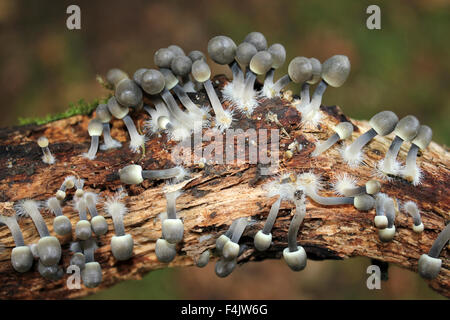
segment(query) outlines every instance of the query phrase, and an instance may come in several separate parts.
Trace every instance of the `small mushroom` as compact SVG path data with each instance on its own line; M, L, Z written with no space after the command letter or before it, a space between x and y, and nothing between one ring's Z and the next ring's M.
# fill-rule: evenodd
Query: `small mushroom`
M388 219L385 214L385 208L384 203L388 198L386 194L382 193L378 193L376 196L375 204L376 214L374 219L374 223L377 229L385 229L388 225Z
M101 121L97 119L93 119L89 122L88 127L88 132L91 138L91 144L88 152L83 154L83 156L91 160L95 159L99 144L99 138L102 134L103 130L103 125Z
M101 267L99 263L95 261L94 256L95 250L98 248L95 239L91 238L82 242L83 253L85 257L85 263L84 267L81 271L81 277L85 286L89 288L93 288L98 286L102 280L102 272Z
M61 201L62 201L65 199L66 195L66 191L67 189L71 189L74 187L76 179L76 177L72 175L66 177L65 178L59 189L56 193L56 198Z
M108 230L108 226L106 221L104 217L100 215L99 215L97 210L96 205L98 202L98 195L92 192L85 192L84 195L84 199L86 203L87 208L91 216L91 222L90 220L91 227L93 232L98 236L106 234Z
M141 89L137 83L133 80L129 79L123 79L116 85L115 90L115 97L120 105L127 107L133 107L139 109L143 106L143 94Z
M83 191L84 183L84 179L76 179L75 182L75 186L76 192L75 190L75 195L74 199L76 200L82 198L84 194L84 189Z
M62 206L61 208L60 202L56 197L52 197L47 200L46 204L48 209L54 214L55 214L55 217L53 221L53 228L56 234L63 236L71 233L72 231L72 227L71 222L69 218L63 215L62 210Z
M111 249L112 253L116 260L122 261L130 259L133 254L133 248L134 244L132 236L129 234L125 234L125 229L123 221L123 217L127 212L127 208L121 200L126 194L120 191L114 196L109 198L105 203L104 208L106 213L112 217L114 225L115 232L115 236L111 237Z
M59 240L55 237L50 235L47 227L44 220L41 215L39 208L39 203L33 200L21 200L15 207L16 212L20 216L27 216L31 217L40 236L40 239L37 244L37 252L41 263L45 266L49 266L56 265L59 261L61 257L61 246Z
M49 141L48 140L45 136L40 136L42 137L38 138L37 142L39 146L42 150L43 154L42 159L43 162L47 164L53 164L55 161L55 159L50 150L48 146L49 145Z
M117 148L121 148L122 144L118 141L114 139L111 137L110 128L110 123L112 116L108 109L108 108L106 104L99 104L96 109L96 116L102 123L103 128L102 132L103 136L104 144L100 145L100 149L103 150L107 150Z
M176 254L176 245L168 242L167 240L160 238L161 239L157 239L155 247L155 253L159 262L168 263L170 262L175 258Z
M275 43L270 46L267 50L272 56L272 66L270 70L266 74L265 79L263 85L262 93L266 96L270 98L275 94L272 89L274 84L273 81L274 74L276 69L280 68L284 64L286 57L286 51L283 45L279 44L280 43Z
M153 170L142 170L142 167L139 165L129 165L119 170L119 176L122 183L129 184L138 184L142 183L143 179L157 180L161 180L172 179L176 182L182 181L185 177L189 176L189 172L185 168L178 166L169 169Z
M121 81L124 79L129 79L129 78L128 74L121 70L116 68L113 68L108 71L106 75L106 79L109 85L113 88Z
M388 221L387 227L382 229L379 229L378 234L379 232L379 237L382 242L387 242L392 241L395 235L396 229L394 224L396 212L394 200L390 198L388 198L384 200L384 209L385 215Z
M3 224L7 226L10 231L15 243L15 248L12 249L11 256L11 263L14 269L18 272L22 273L26 272L31 269L33 262L33 255L31 251L30 247L25 245L22 233L17 221L16 215L12 216L6 216L0 215L0 225Z
M352 135L353 129L353 125L349 122L341 122L334 129L335 133L324 142L319 144L317 144L315 149L311 154L311 156L316 157L322 153L327 150L340 140L344 140L348 138Z
M288 73L276 81L272 89L274 94L278 94L282 89L292 82L302 84L311 79L313 75L313 67L309 58L303 57L296 57L291 60L288 66Z
M235 219L230 226L226 232L218 237L216 240L216 250L217 250L221 253L225 244L229 241L231 241L230 237L231 238L235 228L238 221L238 219Z
M376 135L385 136L391 133L394 129L398 121L397 115L391 111L382 111L373 116L370 120L369 123L372 128L357 138L351 145L344 148L342 152L342 155L345 161L352 167L357 167L362 161L363 156L361 151L365 145L369 143Z
M231 274L236 267L237 263L236 259L232 260L226 260L224 258L217 260L215 267L215 272L218 277L222 278L226 277Z
M57 264L52 265L48 266L44 265L41 260L39 260L38 265L38 271L42 277L43 277L48 280L55 281L60 279L64 276L64 272L62 268Z
M433 243L431 248L428 254L422 254L418 262L418 270L420 275L424 278L429 279L433 279L437 277L441 268L442 260L438 258L441 252L446 245L449 241L450 237L450 224L447 224L445 228L441 232Z
M86 240L90 238L92 234L92 230L91 223L88 221L87 216L87 206L86 201L83 197L74 201L74 209L78 212L79 216L79 220L76 225L75 228L75 234L76 238L82 240Z
M236 259L239 253L240 249L240 247L238 243L248 223L248 219L245 217L241 218L239 218L238 222L237 222L230 241L226 242L224 246L222 251L223 257L226 260L232 260Z
M203 251L195 262L197 267L201 268L205 267L208 263L210 259L210 254L211 256L210 250L205 250L204 253Z
M424 228L424 226L422 222L420 213L416 203L412 202L413 201L409 201L405 203L403 207L406 212L413 217L413 231L417 233L419 233L423 232Z
M408 152L406 160L406 166L401 172L402 177L415 185L419 185L421 178L421 172L420 168L416 165L416 161L418 150L425 150L428 146L431 141L432 137L432 129L425 125L420 125L419 131L417 135L412 142L411 146Z
M76 241L77 242L71 242L70 247L70 251L73 252L69 265L74 265L78 266L80 270L83 270L85 266L86 260L86 258L82 251L81 247L80 242Z
M184 231L184 227L183 223L181 219L177 218L176 209L176 199L182 194L178 189L177 191L173 191L165 193L167 204L167 218L162 223L162 232L163 238L167 240L170 243L176 243L180 242L183 238Z

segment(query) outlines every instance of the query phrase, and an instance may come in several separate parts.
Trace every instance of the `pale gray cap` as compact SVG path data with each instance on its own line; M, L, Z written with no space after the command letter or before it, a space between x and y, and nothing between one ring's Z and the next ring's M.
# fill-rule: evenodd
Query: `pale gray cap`
M381 184L379 181L375 180L370 180L366 182L365 187L366 188L366 192L371 195L374 195L380 192L381 188Z
M253 44L247 42L243 42L237 47L236 51L236 55L235 59L241 64L245 66L249 65L252 58L258 51L257 50Z
M217 261L215 267L215 271L216 275L222 278L226 277L232 273L232 272L235 268L237 264L237 262L236 260L232 260L228 261L228 260L221 259Z
M134 80L129 79L125 79L117 84L115 91L115 96L118 102L122 105L128 107L137 107L141 105L143 97L142 90Z
M236 45L232 39L226 36L216 36L209 40L208 45L208 53L212 60L217 63L223 65L231 63L235 59L236 51Z
M309 60L312 66L312 78L306 81L308 84L315 84L320 81L322 73L322 65L319 60L313 57L311 58L309 58Z
M126 166L118 171L121 182L127 184L138 184L142 183L143 179L142 174L142 167L139 165L133 165L135 164Z
M299 246L297 251L290 251L288 247L283 250L283 257L289 267L294 271L299 271L303 270L306 266L307 262L307 256L305 251L303 247Z
M56 264L48 266L44 265L41 260L39 260L38 265L38 270L42 277L46 278L45 279L53 281L58 280L62 278L64 274L64 272L60 266Z
M37 143L39 146L39 147L43 148L48 147L49 143L48 138L44 136L42 136L38 138Z
M276 69L282 66L284 63L286 59L286 51L284 46L278 43L275 43L270 46L267 50L272 56L272 68Z
M296 57L290 61L288 68L288 74L291 80L295 83L303 83L306 81L311 79L312 75L312 67L311 63L309 59L305 57Z
M231 239L227 236L224 234L223 234L219 236L216 241L216 249L220 251L222 251L225 244L229 241L231 241Z
M362 211L366 211L371 209L374 207L375 203L375 201L373 197L367 194L362 194L364 195L358 195L354 197L354 204L355 208Z
M383 229L379 229L379 237L382 242L388 242L392 240L394 238L396 229L394 224L391 228L387 227Z
M198 60L193 63L192 68L192 75L196 81L200 82L204 82L210 78L211 72L211 71L207 63L203 60Z
M379 229L383 229L387 227L388 225L388 220L386 216L382 215L378 215L374 217L374 222L375 226Z
M27 246L19 246L14 248L13 247L11 254L11 263L13 267L16 271L21 273L26 272L31 269L33 262L33 255L30 248Z
M41 237L37 244L37 250L41 263L46 266L50 266L58 263L61 257L61 246L59 241L56 237L52 236Z
M420 123L419 121L415 116L411 115L408 115L399 120L394 130L394 134L400 138L404 141L410 141L414 139L418 133L420 127Z
M167 49L173 52L173 53L175 57L180 56L185 56L185 52L184 51L180 46L176 45L169 45Z
M92 230L97 236L106 234L108 230L108 225L105 218L103 216L99 215L98 215L94 217L90 220Z
M262 33L258 32L251 32L245 37L244 42L248 42L254 45L258 51L266 50L267 48L267 41L265 37Z
M88 125L88 132L90 136L101 136L103 130L103 126L102 122L98 119L94 118L95 119L91 119Z
M339 87L343 85L347 78L350 72L351 67L350 62L347 56L343 55L335 55L325 61L322 65L322 77L327 84L334 87Z
M167 263L171 262L175 257L176 253L176 249L175 244L172 244L168 242L164 239L159 239L156 241L155 252L157 258L160 262Z
M125 106L120 105L114 96L112 96L108 101L107 105L110 112L115 118L120 119L124 118L129 112L129 111L128 107L123 107Z
M206 58L202 51L196 50L192 50L194 51L189 52L188 57L191 59L192 63L198 60L204 59L203 60L207 59Z
M421 150L425 150L428 146L432 139L432 130L429 126L423 125L420 126L420 127L417 135L412 142L414 144L420 148Z
M270 246L272 241L272 234L266 234L261 231L263 230L259 230L256 234L254 238L254 242L255 248L259 251L263 251L267 250Z
M99 104L96 109L96 117L103 123L109 123L112 117L112 114L109 112L107 104Z
M151 95L154 95L159 93L164 89L165 85L165 78L163 74L159 71L158 70L150 69L145 72L142 76L141 81L141 85L144 91Z
M188 57L184 55L179 55L181 56L177 56L172 60L171 65L172 72L176 75L180 76L184 76L188 75L191 71L192 65L192 60Z
M125 79L129 78L128 74L121 70L117 68L113 68L108 71L106 75L106 80L110 85L114 86L124 79Z
M141 85L141 82L142 76L145 72L149 70L150 69L144 68L139 68L138 71L137 69L133 75L133 79L137 84Z
M75 265L79 267L81 271L85 266L85 258L84 254L80 252L77 252L73 254L70 261L70 265Z
M174 75L170 69L160 69L160 72L163 74L165 82L165 88L168 90L170 90L177 85L179 81L177 77Z
M351 137L351 136L353 132L353 127L352 123L348 122L340 122L334 129L337 134L338 134L340 139L343 140L347 139L347 138Z
M418 270L420 275L424 278L428 279L432 279L436 278L440 271L442 263L442 260L438 258L433 258L426 254L422 254L418 262Z
M390 111L382 111L373 116L370 120L369 123L373 129L377 132L378 135L383 136L390 134L394 129L398 121L398 117L397 116L394 112Z
M134 244L132 236L130 234L126 234L122 236L113 236L111 239L111 249L112 253L116 260L123 261L123 260L127 260L132 257L133 252L133 248Z
M86 240L90 238L92 234L92 231L90 222L86 220L82 220L78 221L75 227L75 232L76 238L82 240Z
M200 268L201 268L205 267L208 263L210 259L210 254L211 256L210 250L207 250L203 252L196 261L196 266Z
M264 74L270 70L272 66L273 61L272 56L269 51L258 51L252 58L249 66L251 71L258 75L260 75Z
M167 240L170 243L177 243L183 240L184 228L183 222L179 219L165 219L162 223L162 232L163 238Z
M240 246L236 243L231 241L228 241L224 246L222 252L223 256L225 260L231 260L236 259L239 253Z
M68 234L72 232L72 227L71 222L69 218L63 215L62 215L55 217L53 221L53 228L56 234L63 236Z
M172 51L167 48L162 48L158 50L157 50L154 55L154 64L160 68L170 68L172 59L176 56L175 55Z
M94 261L95 262L90 262L86 263L84 268L81 272L81 277L83 281L83 283L86 287L91 288L97 287L101 282L102 280L102 272L101 267L99 263Z

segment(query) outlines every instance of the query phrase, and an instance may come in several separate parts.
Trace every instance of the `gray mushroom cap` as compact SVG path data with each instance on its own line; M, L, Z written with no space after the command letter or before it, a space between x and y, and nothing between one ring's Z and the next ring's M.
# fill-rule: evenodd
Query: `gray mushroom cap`
M340 139L343 140L347 139L348 138L352 135L353 131L353 124L349 122L340 122L334 129L337 134L338 134Z
M211 71L207 63L203 60L198 60L193 63L192 68L192 75L196 81L200 82L204 82L210 78L211 72Z
M237 262L236 260L232 260L228 261L228 260L221 259L217 261L215 267L215 271L216 275L222 278L226 277L232 273L232 272L235 268L237 264Z
M128 107L125 107L119 104L117 100L113 95L108 101L107 105L110 112L115 118L120 119L124 118L129 112L129 111Z
M398 118L396 114L391 111L382 111L373 116L370 120L369 123L374 130L376 131L378 135L383 136L390 134L394 129L398 121Z
M134 244L132 236L130 234L126 234L122 236L113 236L111 239L111 250L115 259L120 261L127 260L132 256L133 252L133 248Z
M154 55L154 64L160 68L170 68L172 59L176 56L175 55L172 51L167 48L162 48L158 50L157 50Z
M64 274L64 272L60 266L56 264L48 266L44 265L40 260L38 263L38 270L39 272L45 279L53 281L58 280L62 278Z
M141 105L143 97L142 90L134 80L129 79L125 79L117 84L115 91L115 96L118 102L122 105L128 107L137 107Z
M106 75L106 80L110 85L115 86L122 80L125 79L129 78L128 74L121 70L116 68L113 68L108 71Z
M138 184L142 183L143 179L142 172L142 167L139 165L128 165L118 171L121 182L127 184Z
M375 203L375 201L373 197L367 194L362 194L364 195L358 195L354 197L354 204L355 208L362 211L366 211L371 209L374 207Z
M200 268L201 268L205 267L208 263L210 259L210 254L211 256L210 250L207 250L203 252L196 261L196 266Z
M61 246L59 241L56 237L52 236L47 236L41 238L38 242L37 246L37 250L40 260L44 266L49 266L54 265L58 263L61 257Z
M97 236L106 234L108 230L108 226L106 220L103 216L98 215L94 217L93 217L90 222L91 224L92 230Z
M226 36L216 36L209 40L208 45L208 53L212 60L217 63L223 65L231 63L235 59L236 51L236 45L232 39Z
M373 195L377 194L381 189L381 185L379 181L375 180L369 180L365 185L366 191L368 194Z
M164 238L165 239L170 243L176 243L180 242L183 238L184 231L184 227L183 222L179 219L165 219L162 224L162 234Z
M91 288L97 287L101 282L102 280L102 272L101 267L99 263L94 261L95 262L90 262L86 263L84 268L81 272L81 277L83 281L83 283L86 287Z
M312 66L312 75L311 79L306 81L309 84L316 84L321 79L322 69L322 65L318 59L311 57L313 58L309 58L309 60Z
M242 42L237 48L236 51L236 59L240 64L244 66L248 66L249 65L252 58L258 51L254 45L250 43L246 42Z
M192 65L192 61L189 57L182 55L184 56L179 55L181 56L177 56L172 60L171 65L172 72L176 75L180 76L184 76L188 75L191 71Z
M218 251L222 251L225 244L229 241L231 241L231 239L227 236L224 234L223 234L219 236L216 241L216 248Z
M231 241L228 241L224 246L222 252L223 256L225 260L232 260L238 257L240 247L238 244Z
M160 69L160 71L164 77L165 83L165 88L168 90L170 90L177 85L179 81L175 75L174 75L170 69Z
M304 57L296 57L290 61L288 68L288 73L291 80L295 83L303 83L306 81L311 79L312 75L312 67L311 63L309 59Z
M168 242L164 239L159 239L156 241L155 252L155 253L157 257L160 262L168 263L172 261L174 258L176 254L176 249L175 244L172 244Z
M378 234L379 232L379 237L382 242L388 242L392 240L394 238L396 229L394 224L392 227L387 227L383 229L379 229Z
M192 50L194 51L189 52L188 57L191 59L192 63L198 60L204 59L203 60L207 59L206 58L202 51L196 50Z
M72 230L72 226L71 222L69 218L63 215L54 218L53 223L53 228L56 234L63 236L69 234Z
M142 76L141 81L141 85L144 91L151 95L154 95L159 93L164 89L165 85L165 78L163 74L159 71L158 70L150 69L145 72Z
M90 136L99 136L101 135L103 130L103 126L102 122L98 119L94 118L95 119L91 119L88 125L88 132Z
M33 255L30 248L27 246L14 247L11 253L11 263L13 267L16 271L21 273L26 272L31 269L33 262Z
M139 68L138 71L137 69L133 75L133 79L137 84L141 85L142 74L143 75L149 69L145 68Z
M417 135L412 142L414 144L420 148L421 150L425 150L428 146L432 139L432 130L429 126L423 125L420 126L420 127Z
M350 62L347 56L343 55L335 55L330 58L323 63L322 68L322 77L327 84L334 87L339 87L343 85L347 78L350 72L351 67Z
M96 109L96 117L103 123L109 123L112 117L112 116L108 109L107 104L99 104Z
M267 50L272 56L272 68L276 69L282 66L284 63L286 59L286 51L284 46L278 43L275 43L270 46Z
M299 246L297 251L290 251L288 247L283 250L283 257L285 260L288 266L294 271L299 271L303 270L306 266L307 262L307 256L305 251L303 247Z
M254 45L258 51L266 50L267 48L267 41L265 37L262 33L258 32L251 32L245 37L244 42L248 42Z
M420 124L418 120L415 116L411 115L408 115L403 118L399 120L394 130L394 134L399 137L404 141L409 141L413 140L416 136L419 130L420 126Z
M268 51L258 51L252 58L250 62L250 70L256 74L259 75L265 74L267 72L271 69L273 61L272 56Z
M174 55L175 57L180 56L185 56L185 52L184 51L180 46L176 45L169 45L167 49L171 51Z
M430 256L426 254L422 254L418 262L418 268L419 274L423 277L427 279L433 279L437 277L441 268L442 263L441 259L437 258L430 257Z
M91 224L89 221L85 220L82 220L78 221L75 227L75 232L76 238L82 240L86 240L90 238L92 234Z
M267 234L263 233L262 230L259 230L256 234L254 238L254 242L255 248L259 251L263 251L267 250L270 246L272 241L272 235L271 233Z
M84 269L86 261L84 254L80 252L77 252L73 254L70 261L70 265L75 265L79 267L81 271L83 269Z

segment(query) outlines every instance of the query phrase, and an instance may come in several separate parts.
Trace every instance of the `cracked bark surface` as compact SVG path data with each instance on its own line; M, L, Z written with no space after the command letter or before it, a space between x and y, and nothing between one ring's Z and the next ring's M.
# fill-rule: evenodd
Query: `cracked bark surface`
M274 199L267 198L262 187L271 177L260 175L260 165L235 163L234 165L206 165L204 169L192 164L189 168L193 176L183 187L184 194L177 199L177 212L184 221L185 231L183 242L177 245L177 257L169 264L158 262L154 252L156 240L161 237L161 224L158 216L165 211L166 201L162 191L165 184L161 181L145 181L139 186L124 186L129 195L125 200L130 213L124 217L126 232L132 234L135 244L133 257L128 261L116 262L110 251L110 240L114 233L112 219L107 217L109 228L107 235L99 237L99 247L94 256L103 269L103 281L97 289L68 290L66 286L67 274L61 280L52 282L40 277L35 263L31 271L21 274L14 271L10 263L10 254L14 244L8 229L0 225L0 241L6 248L0 254L0 297L10 299L53 299L81 297L103 289L125 279L138 279L150 271L167 267L192 265L202 251L215 248L215 239L226 230L233 220L240 217L251 217L255 223L245 231L240 243L245 249L238 259L238 263L282 257L282 251L287 245L287 232L294 209L294 203L283 202L273 230L273 245L265 252L257 252L253 246L253 236L263 225ZM75 116L40 126L34 125L0 129L0 209L2 214L12 215L15 201L23 199L45 200L54 195L66 176L72 174L85 179L85 190L97 191L104 200L121 186L117 173L118 169L132 163L140 164L144 169L172 168L171 151L176 144L168 141L165 133L160 137L154 135L146 142L145 155L132 153L128 147L128 136L121 120L112 120L112 136L123 143L122 149L99 151L93 162L80 156L89 149L90 138L87 132L89 116ZM422 253L427 253L439 233L449 221L450 193L448 182L450 177L448 149L433 142L417 159L423 173L422 184L416 187L397 177L390 182L382 181L382 191L402 202L410 200L418 203L425 229L421 235L412 232L412 218L402 211L398 214L395 222L397 231L393 241L385 244L380 241L373 220L376 211L361 212L349 205L325 207L307 198L307 214L298 234L298 243L305 248L309 259L343 259L356 256L364 256L395 264L417 272L417 261ZM263 100L250 119L239 116L232 128L281 129L279 163L281 172L303 172L311 170L322 176L324 187L320 194L332 197L331 183L335 181L337 175L345 172L359 178L361 183L373 178L373 168L385 154L394 136L377 137L364 149L365 164L356 170L348 167L339 155L340 143L316 158L309 157L316 142L330 137L334 125L343 120L351 121L355 128L352 140L369 128L368 123L347 118L338 107L320 107L324 119L317 128L307 128L300 125L301 116L288 98ZM450 298L450 254L447 246L441 254L442 268L437 278L428 283L433 289ZM41 135L48 136L50 149L57 161L52 165L43 164L36 140ZM30 218L21 218L19 222L26 244L37 243L38 234ZM79 219L71 204L73 190L69 193L62 210L74 226ZM64 252L60 263L66 270L72 253L68 250L72 238L59 237ZM288 160L283 153L295 138L303 147ZM143 112L132 114L135 123L141 128L148 115ZM197 104L209 103L203 91L191 96ZM52 235L53 215L44 209L43 215ZM398 158L404 162L409 144L404 144ZM227 81L222 75L216 78L220 88ZM277 116L278 121L268 120L269 111ZM215 140L202 145L221 143ZM100 214L104 214L103 207L98 205Z

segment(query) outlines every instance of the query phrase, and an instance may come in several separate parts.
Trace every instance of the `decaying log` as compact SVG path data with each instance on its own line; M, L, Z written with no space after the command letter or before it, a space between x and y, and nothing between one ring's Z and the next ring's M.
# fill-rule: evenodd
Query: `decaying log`
M17 200L29 198L45 201L56 192L66 175L73 174L85 179L85 188L100 193L104 199L121 186L117 173L118 169L130 163L137 163L148 169L168 168L173 166L170 153L176 143L168 141L166 136L153 136L146 142L145 155L132 153L128 148L128 137L122 122L116 119L112 123L112 135L124 144L119 150L100 151L93 162L79 156L88 149L90 139L87 133L88 116L75 116L40 126L33 125L0 129L0 208L2 214L10 215L14 213L13 206ZM429 250L434 240L449 220L450 190L448 186L450 157L447 149L433 142L417 159L424 173L423 183L416 187L397 177L391 182L382 181L382 191L402 202L414 200L420 208L425 229L421 235L412 231L412 219L402 212L396 218L397 233L393 241L385 244L379 241L377 229L373 226L374 210L360 212L350 205L326 207L307 200L307 214L298 234L298 240L311 259L341 259L357 256L364 256L395 264L417 272L418 257ZM244 234L241 243L246 245L245 251L239 258L239 263L281 257L281 252L287 245L287 232L294 205L284 201L273 231L273 246L265 253L256 252L253 246L253 236L262 226L274 199L267 198L261 186L271 177L260 175L260 167L254 164L232 165L208 165L204 168L191 165L192 179L183 187L184 193L177 201L177 208L185 226L184 241L177 246L178 255L168 267L192 265L196 257L207 248L214 249L216 237L225 231L235 218L247 216L256 221ZM153 270L168 266L158 262L154 253L155 241L161 236L161 225L158 215L165 211L164 183L144 181L140 186L124 186L130 196L125 199L130 212L124 219L127 232L133 236L135 244L133 259L117 263L110 252L110 240L114 233L111 218L107 218L110 232L99 238L100 246L95 255L103 270L103 281L97 289L68 290L66 286L67 273L62 280L52 282L44 279L38 274L36 262L31 271L21 274L14 271L10 263L10 253L15 244L6 226L0 227L0 241L6 248L0 254L0 297L13 299L44 298L71 298L83 296L110 286L125 279L136 279ZM317 128L307 129L300 125L301 116L287 99L274 98L263 102L250 119L242 116L233 126L243 128L281 128L280 145L280 167L282 172L302 172L311 170L321 175L325 184L323 195L332 196L330 185L338 174L346 172L364 181L372 178L374 165L384 156L393 137L377 137L365 149L365 165L355 170L350 169L343 161L336 146L317 158L309 157L316 141L326 139L332 132L331 128L341 120L352 121L355 127L353 139L369 128L368 123L347 118L338 107L321 107L324 121ZM441 255L443 263L439 277L429 282L431 288L450 298L450 258L448 249L444 249ZM43 164L36 139L43 134L50 140L50 149L58 161L52 165ZM27 244L37 243L38 234L30 218L22 218L19 222ZM63 248L62 267L67 268L71 254L69 250L70 237L59 237ZM303 148L288 160L283 153L295 138ZM78 220L78 216L71 206L71 202L66 200L63 213L71 219L73 226ZM132 115L140 128L149 116L143 112ZM52 213L42 211L52 234ZM203 92L192 96L199 103L208 101ZM408 146L402 146L399 158L405 159ZM278 121L266 118L269 110L277 116ZM225 77L217 77L221 86L226 81ZM70 190L67 197L71 200L73 195Z

